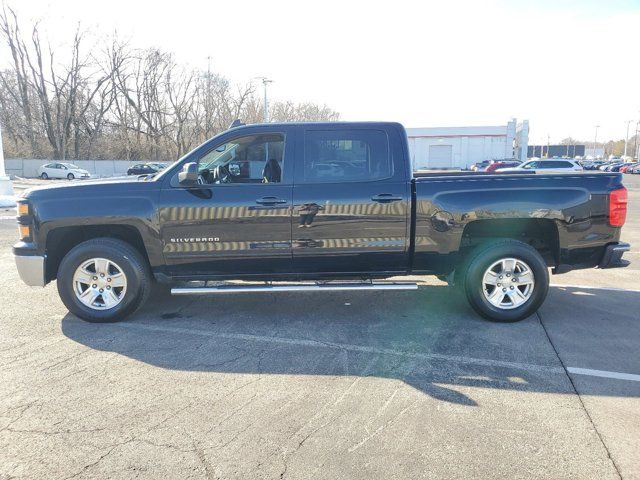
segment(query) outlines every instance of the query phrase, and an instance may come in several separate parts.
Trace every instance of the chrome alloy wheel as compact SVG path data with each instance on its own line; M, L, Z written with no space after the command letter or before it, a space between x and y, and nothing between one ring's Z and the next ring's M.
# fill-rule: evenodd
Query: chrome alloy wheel
M102 258L92 258L82 263L76 270L73 276L73 286L74 292L78 300L84 305L95 310L106 310L114 307L121 303L125 296L127 285L127 280L122 268L112 261Z
M533 272L529 266L520 259L510 258L504 258L495 262L485 271L482 281L482 288L485 298L494 306L500 309L507 310L516 308L527 302L531 297L534 291L535 281Z

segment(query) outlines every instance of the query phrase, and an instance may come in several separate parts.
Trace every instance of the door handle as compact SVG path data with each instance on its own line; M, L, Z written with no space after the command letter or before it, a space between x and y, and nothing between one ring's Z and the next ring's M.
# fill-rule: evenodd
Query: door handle
M263 197L261 198L256 200L256 203L262 205L269 205L284 204L289 202L286 200L275 197Z
M403 200L403 197L385 193L386 194L381 194L372 196L371 199L372 201L382 203L389 203Z

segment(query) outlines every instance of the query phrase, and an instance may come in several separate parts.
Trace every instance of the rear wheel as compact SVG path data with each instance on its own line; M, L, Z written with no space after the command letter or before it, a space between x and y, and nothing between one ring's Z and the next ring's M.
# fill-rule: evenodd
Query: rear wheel
M477 313L490 320L500 322L513 322L521 320L536 312L544 301L548 292L549 280L548 270L545 261L533 247L517 240L505 239L483 245L472 253L463 271L463 286L469 303Z
M152 284L151 276L147 263L140 253L128 244L119 240L107 238L98 238L81 243L72 249L63 259L58 270L58 291L63 302L69 311L82 319L92 322L111 322L120 320L132 313L144 303L151 292Z
M45 172L44 171L41 175L41 179L46 180L49 178L47 173Z

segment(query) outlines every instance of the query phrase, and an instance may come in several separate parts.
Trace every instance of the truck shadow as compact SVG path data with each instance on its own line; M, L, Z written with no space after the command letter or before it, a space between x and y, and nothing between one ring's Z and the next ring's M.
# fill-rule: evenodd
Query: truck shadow
M546 335L551 337L563 360L565 353L572 363L588 362L569 366L599 369L593 363L605 337L617 331L622 347L605 345L610 361L613 350L623 357L626 348L634 349L640 337L632 306L640 304L640 292L615 292L554 286L541 313L545 329L537 315L515 324L497 324L482 320L469 309L461 294L446 286L423 286L417 292L341 293L244 294L185 298L157 294L142 311L126 322L111 324L88 324L69 314L62 320L62 330L68 338L93 349L114 352L157 367L175 370L241 374L342 376L371 376L400 380L439 400L470 406L478 405L470 394L474 388L567 394L575 391ZM579 383L582 394L640 397L640 382L627 382L623 388L610 384L611 379ZM640 372L640 360L632 368L628 373ZM621 311L621 305L629 305L628 312Z

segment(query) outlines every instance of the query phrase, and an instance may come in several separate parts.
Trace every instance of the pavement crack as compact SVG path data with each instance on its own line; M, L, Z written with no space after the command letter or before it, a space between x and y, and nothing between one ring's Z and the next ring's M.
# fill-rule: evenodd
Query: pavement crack
M549 342L569 381L573 390L577 397L582 409L596 434L598 437L609 459L619 478L622 480L622 475L618 466L612 456L610 451L601 434L598 430L594 421L584 403L581 396L558 351L552 340L550 335L543 321L543 318L538 310L536 314L540 324Z
M91 463L87 464L81 469L77 472L71 475L64 478L63 480L69 480L77 477L81 475L89 469L99 464L103 460L111 454L114 450L120 446L127 444L135 439L132 438L125 441L117 443L111 446L108 451L103 454L95 461Z
M205 471L205 475L208 480L213 480L215 476L212 465L210 463L207 459L204 450L200 447L196 441L186 429L185 431L186 435L190 438L193 448L193 451L201 464Z

